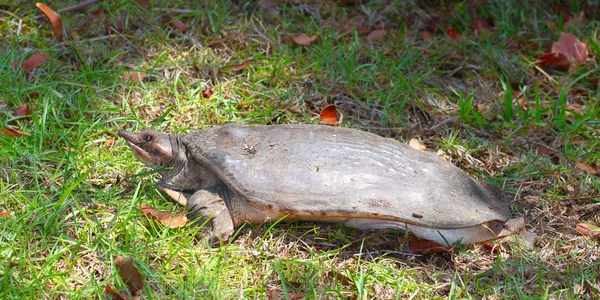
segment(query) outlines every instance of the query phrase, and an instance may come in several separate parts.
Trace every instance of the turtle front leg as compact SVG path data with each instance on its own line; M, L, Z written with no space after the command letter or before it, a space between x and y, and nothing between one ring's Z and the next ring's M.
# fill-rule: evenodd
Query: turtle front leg
M231 214L222 198L218 195L205 190L199 190L192 195L187 201L186 209L191 219L199 218L203 221L212 217L211 223L212 227L210 234L209 241L212 245L218 245L227 241L234 234L234 225Z

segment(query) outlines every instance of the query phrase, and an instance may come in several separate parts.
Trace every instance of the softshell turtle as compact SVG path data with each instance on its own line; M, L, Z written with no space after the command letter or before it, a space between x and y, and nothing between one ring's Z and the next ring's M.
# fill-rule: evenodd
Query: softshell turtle
M184 135L165 134L152 130L144 130L138 133L119 132L137 157L146 164L155 168L173 168L163 173L158 185L176 201L184 205L192 217L212 218L211 237L222 241L230 238L235 228L246 222L261 223L280 219L325 222L337 222L360 229L394 229L409 230L418 237L434 241L444 246L458 242L468 244L496 238L511 215L503 192L482 184L465 174L461 169L429 152L416 150L395 140L353 129L313 125L248 126L231 124L197 131Z

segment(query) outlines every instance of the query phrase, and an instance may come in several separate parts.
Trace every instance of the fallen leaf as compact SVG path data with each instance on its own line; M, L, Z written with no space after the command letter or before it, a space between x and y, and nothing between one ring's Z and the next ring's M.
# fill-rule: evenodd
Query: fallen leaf
M209 98L214 94L215 90L213 87L205 87L205 88L202 93L203 97L207 99Z
M411 234L410 248L412 253L417 254L424 254L445 253L449 253L453 251L455 247L447 248L442 246L435 242L430 240L422 239L417 238L414 234Z
M545 155L549 157L551 161L555 164L558 164L560 161L560 159L553 151L546 147L541 145L536 145L536 148L537 152L538 152Z
M580 161L576 161L575 164L578 168L592 175L594 175L598 174L598 170L597 170L584 162Z
M488 21L484 20L482 17L478 17L472 21L472 28L475 36L478 36L482 34L482 33L489 34L491 33L491 26Z
M461 37L460 36L460 35L455 28L450 28L446 30L447 35L451 38L455 40Z
M575 230L581 235L585 236L600 237L600 229L596 226L586 223L579 223L578 225L577 223Z
M183 33L187 32L190 28L190 26L189 26L182 21L178 19L173 19L168 25L174 28Z
M158 221L162 224L170 228L179 228L185 226L188 221L189 221L185 215L174 216L170 213L160 212L148 205L141 205L140 208L144 215Z
M5 127L7 128L3 128L0 130L0 134L8 136L10 138L12 138L20 136L29 136L29 134L27 133L11 127Z
M551 50L552 53L560 53L566 56L570 62L575 63L584 64L587 60L588 53L587 44L580 41L575 35L568 33L562 32L560 38L558 42L553 43Z
M588 53L587 44L582 42L573 34L562 32L559 40L552 45L550 53L544 53L538 60L538 64L542 67L553 67L562 70L574 71L577 65L586 63L587 61Z
M112 287L110 284L107 284L105 288L105 293L111 296L112 296L113 299L122 300L128 300L128 297L122 295L113 288Z
M105 29L107 34L117 33L119 32L123 32L125 28L125 22L121 19L117 19L113 22L110 21L112 20L106 19L105 18L104 23Z
M132 257L124 257L120 255L117 255L114 262L117 269L118 269L120 278L128 287L132 295L135 296L138 292L144 288L143 279L142 275L134 265L134 261Z
M46 16L50 22L53 28L54 34L59 37L63 36L62 35L62 23L60 15L53 10L49 7L42 3L38 2L37 1L36 5Z
M124 82L128 82L131 80L132 80L137 83L139 83L143 81L148 77L147 73L143 72L124 72L121 77L121 78Z
M50 55L45 54L37 53L35 54L34 54L29 58L21 63L20 65L25 71L29 73L30 72L35 68L42 64L49 56ZM13 62L12 67L13 65L13 69L16 69L19 64L18 62Z
M8 212L7 211L3 211L1 212L0 213L0 218L8 218L9 216Z
M315 35L309 36L303 33L299 35L292 38L292 39L296 44L303 45L309 45L318 37Z
M569 18L565 23L563 27L568 27L572 25L579 24L580 24L586 21L586 19L585 10L582 10L572 18Z
M367 41L368 41L372 43L383 41L387 33L385 30L374 30L366 37Z
M243 62L243 63L232 66L232 70L237 72L243 70L247 70L248 68L248 64L245 62Z
M325 276L327 277L328 281L339 281L347 285L352 285L353 283L353 281L349 278L343 274L339 272L335 271L328 271Z
M90 12L90 16L92 20L97 20L102 16L108 13L107 12L104 8L100 8L94 11Z
M337 126L338 120L336 105L332 104L323 108L320 113L320 119L323 123L328 125Z
M32 113L32 111L29 105L25 103L25 104L20 105L20 106L13 110L12 115L16 117L20 116L24 116L31 115Z
M430 31L424 31L422 34L422 39L425 40L431 40L433 37L433 33Z
M419 140L415 138L412 138L409 143L409 146L417 150L424 151L427 149L426 146L425 146L419 142Z
M146 9L150 9L151 5L149 0L136 0L137 3L141 6Z
M114 142L115 141L115 137L114 136L108 139L104 142L104 147L107 148L111 146Z

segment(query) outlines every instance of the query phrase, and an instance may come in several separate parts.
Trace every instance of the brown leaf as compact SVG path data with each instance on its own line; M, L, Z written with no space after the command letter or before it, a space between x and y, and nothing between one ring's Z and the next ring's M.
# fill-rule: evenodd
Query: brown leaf
M548 66L563 68L567 67L569 71L573 71L577 65L586 63L588 54L587 44L582 42L573 34L562 32L559 40L552 45L550 53L543 54L539 59L539 66Z
M315 35L309 36L303 33L299 35L292 38L292 39L296 44L303 45L309 45L318 37Z
M104 8L100 8L94 11L90 12L90 18L93 20L99 20L100 17L108 13L107 12Z
M214 94L215 90L213 87L205 87L205 88L202 93L204 98L208 99L209 98Z
M140 208L143 214L153 219L158 221L164 225L170 228L179 228L185 226L188 221L189 221L185 215L174 216L170 213L160 212L148 205L141 205Z
M425 146L419 142L419 140L415 138L412 138L409 143L409 146L417 150L424 151L427 149L426 146Z
M460 38L460 35L455 28L450 28L446 30L447 35L451 38L455 40Z
M0 218L7 218L9 217L9 213L7 211L3 211L1 212L0 213Z
M585 236L600 237L600 229L596 226L586 223L579 223L578 225L577 223L575 230L581 235Z
M353 283L353 281L349 278L343 274L339 272L335 271L328 271L325 276L328 278L328 281L339 281L347 285L352 285Z
M579 24L580 24L586 21L586 19L585 10L581 10L576 16L572 18L570 18L565 22L564 27L568 27L572 25Z
M478 36L482 34L482 33L489 34L491 33L491 27L489 23L481 17L478 17L472 21L472 28L475 36Z
M560 160L560 159L552 150L547 147L540 145L536 145L536 148L537 152L541 153L549 157L551 161L555 164L558 164Z
M135 296L138 292L144 288L143 279L141 274L134 265L134 261L132 257L124 257L118 254L114 262L117 269L118 269L120 278L128 287L132 295Z
M53 28L54 34L59 37L63 36L62 35L62 23L60 15L53 10L49 7L42 3L38 2L37 1L36 5L46 16L50 22Z
M431 40L433 37L433 33L430 31L424 31L422 34L422 39L428 41L426 40Z
M5 127L7 128L3 128L0 130L0 134L8 136L10 138L12 138L20 136L29 136L29 134L18 129L11 127Z
M320 119L323 123L328 125L337 126L338 120L336 105L332 104L323 108L320 113Z
M107 284L105 288L105 293L109 295L114 299L119 300L129 300L126 296L122 295L113 288L112 287L110 284Z
M442 246L435 242L430 240L422 239L417 238L414 234L411 234L410 248L412 253L419 254L424 254L445 253L449 253L453 251L455 247L447 248Z
M29 58L21 63L21 68L23 68L26 72L30 72L35 68L42 64L49 56L50 55L45 54L37 53L35 54L34 54ZM13 62L12 66L13 66L14 70L19 65L18 62Z
M151 5L149 0L136 0L137 3L141 6L146 9L150 9Z
M560 53L544 53L538 59L538 65L541 67L552 67L561 70L566 71L570 69L571 65L566 56Z
M243 62L243 63L232 66L232 70L237 72L243 70L247 70L248 68L248 64L245 62Z
M190 28L190 26L189 26L182 21L178 19L173 19L168 25L174 28L183 33L187 32Z
M147 73L143 72L124 72L121 77L121 79L125 82L132 80L137 83L139 83L146 79L148 77Z
M22 104L22 105L13 110L12 115L16 117L20 116L24 116L31 115L32 113L32 111L28 104Z
M120 19L117 19L113 22L110 21L112 20L106 19L105 18L104 23L105 29L107 34L117 33L118 32L123 32L125 28L125 24L124 20Z
M115 137L113 137L115 136L111 137L104 142L104 146L105 148L109 148L114 142L115 141Z
M374 30L366 37L367 41L368 41L372 43L383 41L387 33L385 30Z
M598 174L598 170L597 170L584 162L580 161L576 161L575 164L578 168L592 175L594 175Z

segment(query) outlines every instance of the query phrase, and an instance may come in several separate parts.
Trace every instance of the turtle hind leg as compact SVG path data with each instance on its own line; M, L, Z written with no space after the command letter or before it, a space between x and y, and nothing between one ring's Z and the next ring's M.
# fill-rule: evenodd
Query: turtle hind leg
M209 223L212 227L208 241L214 246L222 244L229 240L234 233L234 226L231 214L224 201L219 195L205 190L200 190L196 192L188 199L186 207L190 219L200 218L202 222L211 219Z

